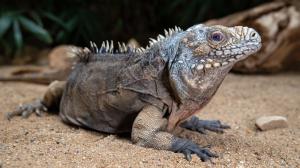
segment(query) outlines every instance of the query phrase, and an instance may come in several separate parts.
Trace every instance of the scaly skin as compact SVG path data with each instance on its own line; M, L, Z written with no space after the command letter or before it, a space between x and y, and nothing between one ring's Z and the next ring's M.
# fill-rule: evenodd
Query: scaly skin
M213 26L207 26L199 24L184 31L177 28L165 32L165 36L159 35L157 40L152 39L149 46L145 49L141 48L132 48L119 45L118 51L114 50L113 45L106 42L99 48L91 42L91 49L86 49L78 54L80 60L69 77L66 83L57 83L49 88L42 100L25 106L13 113L13 115L26 113L26 117L31 112L45 110L42 106L50 107L61 98L59 115L66 122L104 132L112 133L131 132L132 141L141 146L183 153L189 161L192 154L196 154L203 162L217 156L208 150L200 147L190 140L179 138L171 133L177 125L203 134L207 130L221 133L229 127L217 120L204 121L199 119L193 115L207 104L215 93L226 75L235 63L258 51L261 46L261 39L258 33L253 29L239 26L235 27Z

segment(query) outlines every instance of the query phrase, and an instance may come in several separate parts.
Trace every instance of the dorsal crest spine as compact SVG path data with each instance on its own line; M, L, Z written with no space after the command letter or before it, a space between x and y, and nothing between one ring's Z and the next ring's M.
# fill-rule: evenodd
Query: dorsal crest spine
M108 40L102 42L102 44L100 48L96 45L96 43L91 41L90 44L90 49L91 53L96 53L94 54L103 53L117 54L120 53L127 53L131 52L136 53L143 53L152 46L157 43L160 42L176 33L180 32L183 30L179 27L175 26L175 28L170 28L167 30L166 28L164 31L164 35L159 34L156 39L152 38L150 38L149 44L146 48L146 49L142 47L128 46L123 42L122 43L118 42L117 43L118 45L115 49L114 42L112 41L109 42Z
M152 38L150 38L149 43L149 45L145 48L147 49L151 48L151 47L159 42L160 42L170 37L176 33L183 31L180 27L175 26L174 28L164 29L164 35L159 34L156 39Z
M123 42L117 42L117 47L115 48L113 40L109 42L108 40L102 42L100 49L95 42L90 41L90 46L89 48L85 48L78 52L76 52L76 54L79 60L79 62L83 62L86 63L91 61L93 57L97 57L97 54L118 54L135 53L142 54L144 53L154 45L165 40L166 39L170 37L176 33L183 31L182 29L176 26L174 27L176 28L165 29L164 31L164 35L159 34L156 39L150 38L149 44L146 48L146 49L142 47L129 46L127 45Z
M99 49L95 42L90 41L90 46L89 48L92 54L93 52L94 54L103 53L115 54L122 53L130 53L128 52L141 53L145 51L146 50L142 47L139 47L139 48L132 46L128 46L123 42L117 42L118 46L116 48L113 41L110 41L110 43L108 40L104 41L103 41L101 46Z

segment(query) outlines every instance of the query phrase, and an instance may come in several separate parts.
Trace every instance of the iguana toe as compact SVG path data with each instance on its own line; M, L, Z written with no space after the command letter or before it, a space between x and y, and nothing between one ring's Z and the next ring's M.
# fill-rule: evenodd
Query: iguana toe
M192 157L191 156L192 154L196 154L202 161L206 161L211 160L211 158L217 157L219 156L209 151L208 149L200 147L196 144L193 142L189 140L178 138L174 144L172 146L173 149L176 149L175 152L179 152L184 154L186 159L189 161L190 161Z
M38 116L41 116L42 114L42 112L46 112L47 110L47 108L42 104L41 100L37 100L32 103L19 106L15 111L7 113L6 116L7 119L9 120L14 117L17 116L22 116L23 118L27 118L33 113L34 113Z
M219 133L223 133L224 131L224 129L229 129L230 127L230 126L226 124L222 124L219 120L199 120L198 125L198 127L201 127L210 131L216 132Z
M198 131L199 133L206 134L206 130L207 130L218 133L223 133L224 131L224 129L229 129L230 127L230 126L226 124L222 124L219 120L201 120L194 116L191 119L181 124L182 127L185 128L195 131Z

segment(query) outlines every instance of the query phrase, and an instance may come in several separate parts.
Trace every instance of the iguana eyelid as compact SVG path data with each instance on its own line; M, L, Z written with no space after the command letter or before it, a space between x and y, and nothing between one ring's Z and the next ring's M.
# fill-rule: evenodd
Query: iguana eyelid
M229 38L226 32L223 31L219 29L214 29L210 31L209 30L206 36L207 38L207 40L211 47L216 48L218 48L222 46L223 45L225 45ZM222 36L222 40L218 41L213 40L212 37L212 35L215 33L220 33Z

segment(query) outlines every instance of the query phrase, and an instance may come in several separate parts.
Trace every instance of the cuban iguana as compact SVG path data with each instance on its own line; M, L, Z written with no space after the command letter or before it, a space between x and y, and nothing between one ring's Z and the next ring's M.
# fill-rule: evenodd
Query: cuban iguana
M187 159L191 160L191 154L196 154L203 162L217 156L217 155L187 139L180 138L172 134L175 127L181 127L202 133L206 130L222 133L229 126L222 123L218 120L201 120L193 115L207 104L215 93L226 75L235 63L258 51L261 46L261 37L254 29L240 26L233 27L215 26L207 26L199 24L184 30L177 27L165 31L165 36L160 35L155 39L151 39L150 44L146 49L126 47L120 44L118 50L113 47L113 43L106 42L99 48L91 42L91 48L82 50L78 55L79 60L66 82L58 82L52 83L42 99L30 104L24 105L15 111L9 114L9 118L15 115L27 116L34 112L38 114L54 106L60 106L59 114L63 121L79 126L107 133L118 133L131 132L132 142L141 146L183 153Z

